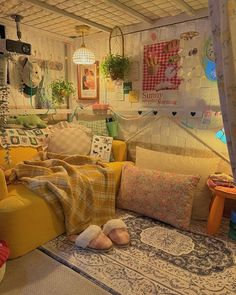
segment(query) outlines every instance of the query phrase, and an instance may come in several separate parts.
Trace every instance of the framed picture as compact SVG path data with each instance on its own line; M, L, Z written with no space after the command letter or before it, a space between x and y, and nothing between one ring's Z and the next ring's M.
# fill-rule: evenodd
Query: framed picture
M99 65L97 61L96 63L95 63L91 65L78 65L78 96L79 100L99 100Z

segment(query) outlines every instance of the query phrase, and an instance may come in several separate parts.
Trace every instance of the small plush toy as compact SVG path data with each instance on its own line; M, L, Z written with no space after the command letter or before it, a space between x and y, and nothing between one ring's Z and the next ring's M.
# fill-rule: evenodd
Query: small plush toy
M16 124L24 126L26 128L32 129L33 128L46 128L47 126L45 122L41 120L38 116L34 114L29 114L31 115L20 115L14 118L10 118L7 120L7 124Z

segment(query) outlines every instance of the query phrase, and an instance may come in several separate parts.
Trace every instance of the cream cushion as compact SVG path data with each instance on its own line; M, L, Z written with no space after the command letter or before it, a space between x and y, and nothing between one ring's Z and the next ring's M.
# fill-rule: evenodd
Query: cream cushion
M89 136L86 132L79 128L62 128L64 129L59 129L54 131L50 136L48 142L48 146L47 151L60 154L71 155L77 154L84 155L88 155L90 151L91 147L91 136Z
M219 162L219 158L203 158L186 156L167 153L149 150L140 147L136 147L136 166L142 168L162 171L166 172L177 173L193 175L200 175L200 180L195 191L193 204L192 217L194 219L206 220L208 216L209 211L209 207L211 200L211 193L206 185L206 181L209 175L217 171L218 164Z

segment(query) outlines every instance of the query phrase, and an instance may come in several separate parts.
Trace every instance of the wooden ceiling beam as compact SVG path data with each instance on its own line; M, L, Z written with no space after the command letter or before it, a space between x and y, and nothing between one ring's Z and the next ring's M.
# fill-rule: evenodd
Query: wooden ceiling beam
M191 15L195 15L196 13L196 11L188 4L183 0L171 0L171 2L176 3L178 7L185 11L187 14Z
M47 3L39 1L40 0L24 0L24 1L48 11L58 14L62 16L68 17L68 18L76 20L80 22L88 25L94 28L110 33L111 31L111 29L110 28L87 19L77 15L70 13L65 10L59 8L55 6L47 4Z
M120 10L134 17L147 23L152 24L154 23L154 20L151 19L142 14L135 10L116 0L106 0L107 3L111 4L111 5L116 7Z

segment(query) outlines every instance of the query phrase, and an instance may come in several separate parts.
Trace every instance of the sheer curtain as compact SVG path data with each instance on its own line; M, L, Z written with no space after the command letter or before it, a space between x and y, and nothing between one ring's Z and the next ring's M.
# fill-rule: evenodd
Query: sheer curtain
M217 75L218 86L222 113L230 160L235 181L236 181L236 0L209 0L209 10L212 29L214 47L216 55Z

